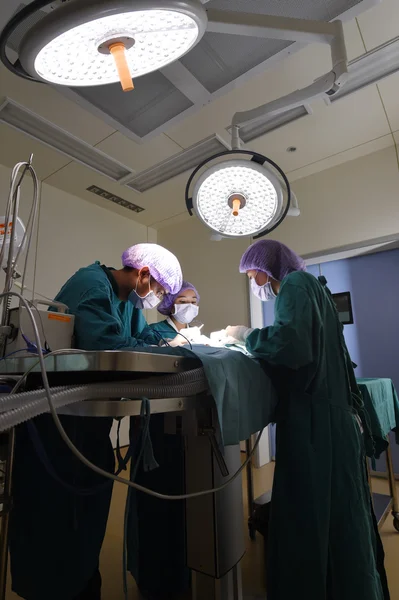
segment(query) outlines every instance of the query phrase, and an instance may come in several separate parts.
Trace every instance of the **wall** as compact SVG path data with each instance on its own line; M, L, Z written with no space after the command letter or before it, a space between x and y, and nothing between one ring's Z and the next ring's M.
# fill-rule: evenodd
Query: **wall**
M66 280L70 276L79 268L98 260L117 268L121 265L121 254L126 247L135 243L147 241L149 233L147 227L116 214L48 185L44 183L42 190L41 209L40 213L36 287L38 292L50 297L54 296ZM10 170L0 165L0 210L3 214L9 187ZM23 186L20 216L26 223L31 204L31 187L28 183ZM29 276L29 285L33 284L33 272Z
M54 297L62 285L76 270L97 260L116 268L121 267L121 253L129 246L137 242L156 241L156 232L142 225L64 192L45 184L43 184L42 191L36 271L36 291L50 298ZM3 215L9 188L10 170L0 165L0 215ZM28 182L22 187L20 216L26 224L31 204L31 186ZM32 289L35 258L35 247L31 251L30 267L26 285ZM121 440L122 445L128 443L128 420L123 425ZM149 311L148 320L157 318L156 311Z
M210 240L211 232L197 219L193 217L190 220L158 231L158 241L178 256L183 269L184 276L197 287L201 297L200 310L200 318L204 325L204 331L209 332L220 329L230 324L240 324L249 325L249 299L246 277L238 272L239 261L248 244L248 239L226 240L217 243Z
M296 181L292 184L299 201L301 216L297 218L289 218L273 233L273 237L290 245L300 254L321 254L327 250L352 245L360 245L365 241L377 239L386 236L399 236L399 173L398 164L394 148L389 148Z
M356 372L356 377L390 377L399 390L399 368L398 364L399 348L399 315L398 310L399 284L399 249L383 252L327 263L309 268L317 276L320 270L327 280L329 287L333 293L350 291L354 317L354 324L344 326L344 333L347 345L353 361L358 365Z

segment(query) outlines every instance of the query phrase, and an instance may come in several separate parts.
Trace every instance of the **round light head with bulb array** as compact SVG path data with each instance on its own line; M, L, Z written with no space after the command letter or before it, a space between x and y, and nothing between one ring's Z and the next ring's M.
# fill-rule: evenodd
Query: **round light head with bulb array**
M178 59L192 48L201 38L206 28L207 21L206 12L199 0L83 0L72 0L45 17L29 30L21 42L20 59L23 68L33 77L59 85L78 86L92 86L119 82L121 72L128 70L132 79L157 70Z
M287 206L284 208L284 200L283 189L278 177L273 173L272 168L276 169L285 182L286 178L280 168L267 158L252 152L240 150L223 152L207 160L194 171L187 185L186 192L186 204L190 213L192 208L196 214L210 229L224 237L233 237L260 236L275 228L284 218L289 207L290 191L288 182ZM190 186L199 170L214 159L228 155L229 160L219 162L205 170L197 179L194 185L192 198L188 197ZM239 154L248 156L245 158L236 158ZM266 167L263 163L270 163ZM252 160L247 159L252 156Z

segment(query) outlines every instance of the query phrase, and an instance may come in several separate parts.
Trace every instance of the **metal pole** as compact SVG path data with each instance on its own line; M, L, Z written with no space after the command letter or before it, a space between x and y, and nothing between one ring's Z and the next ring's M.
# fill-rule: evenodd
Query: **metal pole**
M399 509L397 492L396 487L395 478L392 460L392 453L390 443L389 436L387 436L388 445L386 451L386 457L387 471L390 491L390 495L392 499L392 514L394 517L395 521L399 519Z
M254 507L254 503L253 480L252 461L249 461L246 468L247 482L247 491L248 513L248 522L249 534L251 539L255 539L256 535L255 531L251 523ZM252 449L252 441L250 437L245 443L246 449L246 459L250 456Z
M11 507L12 475L14 457L15 437L15 429L11 429L9 433L8 447L6 463L3 502L3 508L1 520L0 547L0 600L6 600L7 566L8 568L8 539L9 519Z

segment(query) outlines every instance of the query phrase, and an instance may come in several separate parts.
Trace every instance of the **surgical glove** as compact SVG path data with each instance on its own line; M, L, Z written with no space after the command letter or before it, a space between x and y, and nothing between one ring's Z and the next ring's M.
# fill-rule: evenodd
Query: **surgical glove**
M249 335L253 330L253 329L243 326L228 326L226 329L226 334L227 338L230 338L238 342L244 343Z
M182 335L178 335L172 340L168 341L168 345L173 348L175 347L179 347L185 345L189 343L187 339L185 339Z
M194 327L186 328L182 330L182 334L191 342L197 342L201 337L201 330L202 326L200 327Z

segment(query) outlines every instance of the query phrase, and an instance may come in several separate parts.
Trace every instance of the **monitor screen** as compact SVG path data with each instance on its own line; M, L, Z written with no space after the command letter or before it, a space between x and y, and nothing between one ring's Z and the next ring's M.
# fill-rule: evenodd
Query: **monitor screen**
M336 305L339 317L341 323L345 325L354 323L353 316L351 297L350 292L344 292L340 293L332 294L332 296Z

